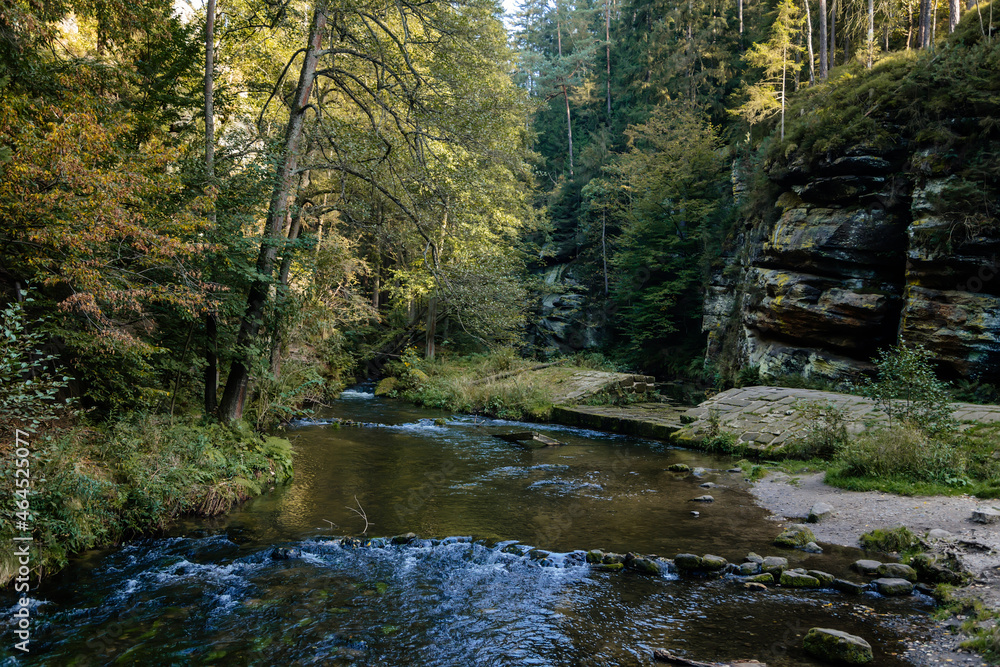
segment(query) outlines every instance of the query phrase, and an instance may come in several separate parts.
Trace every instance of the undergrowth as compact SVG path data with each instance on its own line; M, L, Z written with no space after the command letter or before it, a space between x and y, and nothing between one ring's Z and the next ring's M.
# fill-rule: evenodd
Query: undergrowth
M134 414L103 428L78 426L50 433L32 440L31 475L35 481L30 501L35 553L31 561L38 576L60 569L74 553L166 527L169 521L182 513L214 516L292 476L291 444L283 438L261 436L253 431L189 419L172 423L167 417ZM3 518L0 538L9 542L13 536L14 518L12 458L6 456L0 466L0 514ZM6 556L0 562L0 583L8 580L16 570L16 563Z

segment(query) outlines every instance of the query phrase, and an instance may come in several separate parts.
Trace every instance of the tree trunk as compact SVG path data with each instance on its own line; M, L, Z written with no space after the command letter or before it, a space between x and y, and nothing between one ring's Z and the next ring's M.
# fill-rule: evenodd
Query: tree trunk
M930 22L931 4L930 0L921 0L920 8L919 27L919 44L920 48L928 48L930 44Z
M827 41L828 37L827 8L827 4L826 0L819 0L819 58L820 80L827 80L829 66Z
M279 271L279 280L276 295L278 306L277 310L280 316L281 310L280 306L286 302L288 297L288 285L290 270L293 254L292 248L286 245L286 250L282 258L282 262ZM273 332L270 357L270 370L275 379L280 378L281 366L281 350L283 343L280 324L276 324ZM304 207L300 207L293 219L287 237L289 243L294 242L298 237L302 226L303 212Z
M215 0L207 0L206 9L205 46L206 50L205 65L204 100L205 110L205 170L206 181L209 186L214 185L214 46ZM205 352L206 366L204 378L204 402L206 415L215 414L217 404L218 366L217 318L214 311L206 314L206 347ZM213 227L217 221L214 206L208 217Z
M428 360L434 360L436 351L435 345L435 341L437 318L437 297L431 296L428 302L427 316L425 330L425 358Z
M836 31L837 19L836 15L838 6L838 0L832 0L831 4L830 19L829 53L829 64L831 68L835 66L836 62Z
M738 17L739 23L739 27L740 43L742 48L742 39L744 31L743 12L743 0L737 0Z
M566 86L562 86L563 94L565 101L565 105L567 120L568 152L569 168L569 174L572 178L574 174L574 163L573 146L572 127L571 112L568 97L568 92Z
M204 402L206 416L215 414L217 407L218 361L217 317L213 311L206 315L206 347L205 352L206 364L204 380L205 386Z
M813 33L809 0L804 0L806 12L807 25L807 53L809 60L809 80L811 86L815 83L815 69L814 62L813 39Z
M785 117L785 101L786 79L787 47L787 45L783 45L782 72L781 105L780 132L780 140L784 141Z
M870 70L873 65L874 37L874 0L868 0L868 8L867 53L867 66Z
M605 6L606 52L606 64L607 68L606 75L606 84L607 120L609 128L611 123L611 74L610 51L610 4L611 0L605 0ZM954 2L958 0L950 0Z
M221 420L228 422L241 418L249 381L249 347L259 335L277 250L276 241L281 231L288 205L288 199L297 162L297 151L303 128L307 106L315 76L322 37L326 26L326 0L316 0L308 44L291 108L286 130L281 162L277 167L276 177L256 268L259 277L252 283L247 300L247 306L241 322L235 346L237 355L232 363L219 410Z
M601 235L602 247L603 275L604 279L604 291L606 297L609 293L609 282L607 261L606 240L606 210L602 210L602 237Z

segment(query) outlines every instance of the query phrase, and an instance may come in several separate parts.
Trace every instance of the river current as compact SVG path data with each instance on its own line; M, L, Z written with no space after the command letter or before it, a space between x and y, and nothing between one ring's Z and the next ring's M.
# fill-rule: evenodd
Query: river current
M754 503L740 474L729 472L730 460L650 441L552 425L522 424L421 410L375 397L363 388L349 391L320 418L293 424L286 433L295 446L295 479L217 520L183 520L166 536L139 540L115 549L89 552L37 589L31 654L15 656L9 631L0 653L2 665L653 665L652 649L663 648L697 661L756 659L771 665L816 665L801 649L801 638L811 626L830 627L861 635L875 647L877 665L902 665L903 639L924 635L931 603L925 598L848 597L831 590L748 590L732 578L704 580L594 570L583 561L583 549L645 554L712 553L738 563L747 552L788 557L790 564L848 577L848 564L863 552L826 545L820 555L769 546L781 527ZM534 429L566 444L529 451L495 437L495 433ZM420 536L407 545L376 539L408 532ZM670 472L672 463L687 463L695 473ZM332 418L349 419L364 425L337 427ZM707 492L716 499L711 504L691 501ZM14 608L8 591L4 608L8 620ZM529 547L551 552L543 560ZM360 545L344 536L365 537Z

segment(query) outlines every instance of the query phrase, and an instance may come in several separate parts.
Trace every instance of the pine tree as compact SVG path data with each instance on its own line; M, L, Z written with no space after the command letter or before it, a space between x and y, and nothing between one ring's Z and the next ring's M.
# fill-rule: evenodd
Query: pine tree
M755 43L745 56L748 64L762 69L762 77L759 82L747 88L748 100L733 112L755 125L780 113L780 139L784 140L784 115L787 97L789 76L794 76L802 66L802 62L795 62L802 49L795 41L795 35L801 30L802 20L798 9L791 0L782 0L778 7L778 14L772 27L770 37L765 43Z

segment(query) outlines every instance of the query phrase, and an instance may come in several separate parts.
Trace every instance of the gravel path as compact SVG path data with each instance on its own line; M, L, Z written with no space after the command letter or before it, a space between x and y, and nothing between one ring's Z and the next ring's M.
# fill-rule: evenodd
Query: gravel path
M970 522L972 511L977 508L1000 505L1000 501L987 502L968 496L938 496L908 497L879 492L853 492L830 487L823 483L824 473L796 475L773 473L753 485L751 490L760 505L773 513L776 520L803 521L814 504L822 502L833 506L833 515L811 527L819 542L858 547L860 535L873 529L904 525L921 536L933 529L942 529L954 534L945 547L958 553L965 566L976 575L975 584L963 590L965 595L977 597L993 608L1000 608L1000 524L984 525ZM916 665L986 665L979 657L957 650L963 636L949 632L955 621L937 624L930 641L912 643L906 656Z

